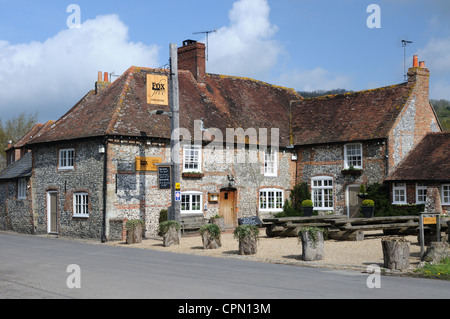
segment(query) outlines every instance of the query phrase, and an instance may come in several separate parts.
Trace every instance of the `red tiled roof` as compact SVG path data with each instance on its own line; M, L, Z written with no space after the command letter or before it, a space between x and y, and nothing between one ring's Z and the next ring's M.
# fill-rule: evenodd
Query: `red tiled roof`
M397 167L387 179L389 181L435 181L450 182L450 132L440 132L438 133L428 133L422 140Z
M275 86L256 80L234 77L207 74L205 83L200 83L196 81L189 71L179 70L180 101L180 127L184 127L193 132L193 121L204 118L204 128L218 128L222 130L225 140L225 131L227 127L235 128L240 127L244 129L251 128L271 128L280 128L281 143L288 144L289 128L289 101L302 98L293 90ZM159 109L169 112L169 107L147 104L146 74L151 73L156 74L160 71L155 69L132 67L107 88L96 95L92 90L70 110L56 122L52 125L49 131L32 142L36 143L75 139L99 136L140 136L144 134L149 137L162 138L170 138L170 120L168 116L152 114L148 112Z
M39 123L34 125L30 130L17 141L9 148L7 150L14 148L18 149L24 146L35 138L41 135L45 132L46 132L48 128L52 125L53 121L49 121L44 124Z
M350 141L386 138L389 132L412 92L414 82L406 82L401 84L369 90L305 99L292 104L292 116L294 145L306 145Z

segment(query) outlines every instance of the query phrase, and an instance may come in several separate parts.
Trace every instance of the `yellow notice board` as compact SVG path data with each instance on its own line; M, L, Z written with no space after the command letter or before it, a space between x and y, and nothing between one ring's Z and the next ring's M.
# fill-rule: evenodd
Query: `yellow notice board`
M161 163L162 163L162 158L160 157L136 157L135 161L135 165L136 171L157 171L157 167L156 164Z
M435 224L437 223L436 218L437 217L423 217L423 223L424 225L431 224Z
M161 75L147 74L147 103L150 104L164 105L168 105L168 77Z

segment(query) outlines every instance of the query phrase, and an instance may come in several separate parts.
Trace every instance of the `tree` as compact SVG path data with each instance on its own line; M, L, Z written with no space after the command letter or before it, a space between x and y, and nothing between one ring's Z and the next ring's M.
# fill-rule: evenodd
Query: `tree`
M3 124L0 118L0 170L4 169L6 165L6 160L5 151L7 147L8 141L10 140L14 143L16 142L32 128L36 123L37 113L31 115L24 112L18 116L9 120L8 120Z

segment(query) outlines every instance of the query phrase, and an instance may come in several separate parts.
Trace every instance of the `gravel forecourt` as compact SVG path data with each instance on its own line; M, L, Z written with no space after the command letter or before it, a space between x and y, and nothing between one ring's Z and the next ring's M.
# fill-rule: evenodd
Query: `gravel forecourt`
M302 245L297 237L269 237L265 235L265 231L261 229L259 238L257 254L242 256L238 254L238 240L233 237L232 231L229 230L221 234L222 247L215 249L203 249L201 236L197 233L182 236L180 244L167 247L163 246L162 237L144 238L141 243L133 244L127 244L123 241L119 242L108 242L109 245L168 251L168 252L227 258L241 258L253 261L313 267L365 271L369 265L377 265L383 268L383 256L381 240L383 234L377 231L365 232L365 237L363 241L347 241L325 240L324 245L324 259L319 261L302 261ZM410 241L410 271L416 268L420 261L420 246L416 236L406 236L405 238Z

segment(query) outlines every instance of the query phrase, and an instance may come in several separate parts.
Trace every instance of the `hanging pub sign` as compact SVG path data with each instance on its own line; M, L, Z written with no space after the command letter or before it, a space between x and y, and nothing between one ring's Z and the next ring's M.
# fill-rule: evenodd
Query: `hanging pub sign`
M147 103L149 104L164 105L168 105L168 77L161 75L147 74Z

